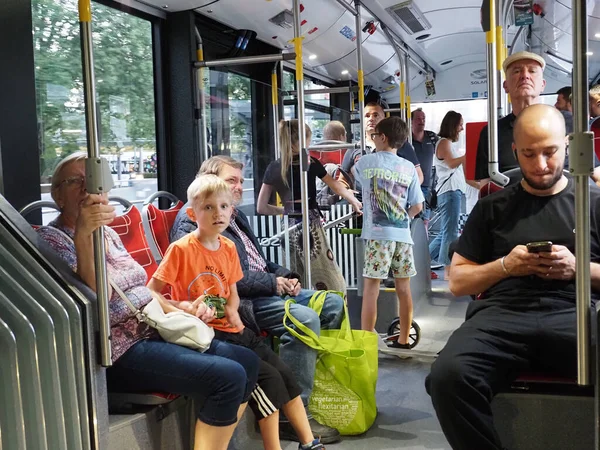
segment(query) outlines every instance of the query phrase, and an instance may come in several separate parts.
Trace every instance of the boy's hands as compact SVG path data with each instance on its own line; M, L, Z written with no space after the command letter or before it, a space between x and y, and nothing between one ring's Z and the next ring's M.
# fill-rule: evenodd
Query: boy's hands
M191 302L186 301L184 302L180 302L180 305L184 311L190 314L194 315L199 318L206 323L211 322L214 318L214 309L210 308L204 303L205 295L200 295L195 301Z
M238 312L236 308L233 308L227 305L225 307L225 316L231 328L236 328L240 329L244 327Z

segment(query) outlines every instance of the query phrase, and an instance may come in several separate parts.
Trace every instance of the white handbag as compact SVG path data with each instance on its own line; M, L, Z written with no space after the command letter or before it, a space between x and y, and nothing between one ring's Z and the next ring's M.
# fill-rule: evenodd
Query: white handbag
M151 291L153 298L142 310L135 307L120 288L111 281L110 283L113 288L119 295L139 321L147 324L158 331L161 336L165 341L194 349L203 352L209 348L214 337L214 330L200 319L193 315L182 311L178 311L165 313L157 296L157 294Z

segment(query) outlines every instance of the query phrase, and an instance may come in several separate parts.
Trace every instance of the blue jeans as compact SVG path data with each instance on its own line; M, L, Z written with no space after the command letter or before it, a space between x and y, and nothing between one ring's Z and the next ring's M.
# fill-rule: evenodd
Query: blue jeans
M441 216L441 223L440 232L429 245L429 251L432 259L445 266L450 266L450 260L448 254L450 244L458 238L458 229L463 193L459 190L445 192L438 196L438 206Z
M282 324L285 313L285 302L289 297L283 299L278 296L252 298L255 317L260 328L280 338L280 357L290 368L295 375L302 391L301 398L306 407L313 387L316 363L317 351L307 346L289 334ZM302 289L298 296L293 299L297 302L291 305L290 313L319 336L321 328L328 329L339 329L343 317L343 300L339 295L328 293L320 316L313 310L307 307L312 295L317 291Z
M236 422L238 409L241 404L247 401L257 382L259 363L259 358L252 350L213 339L210 349L203 353L158 339L140 341L123 354L107 372L108 386L110 392L165 392L187 396L195 399L196 417L206 424L216 426L227 426Z

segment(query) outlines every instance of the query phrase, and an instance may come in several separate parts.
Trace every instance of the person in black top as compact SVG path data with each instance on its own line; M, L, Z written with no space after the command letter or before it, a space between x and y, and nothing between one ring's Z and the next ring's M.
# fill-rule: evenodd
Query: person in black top
M450 290L457 296L483 293L483 298L469 304L464 323L452 335L432 367L425 383L443 430L453 450L500 450L502 445L493 424L491 401L496 393L508 387L521 371L540 370L568 377L576 373L575 236L575 196L574 181L563 174L565 155L565 123L559 111L548 105L539 104L528 107L517 118L514 129L514 151L524 178L521 182L481 199L470 214L452 260ZM600 292L600 189L592 185L590 195L590 234L592 299L598 299ZM525 244L538 241L551 241L551 251L529 252Z
M364 108L364 138L366 146L365 149L356 149L347 151L344 156L341 166L342 170L351 176L352 180L346 180L348 185L352 186L360 194L361 188L360 183L356 182L352 174L352 169L354 165L362 155L375 151L375 145L371 138L371 134L375 132L376 127L379 122L385 118L384 106L380 103L376 102L368 102ZM421 169L419 161L411 144L407 140L397 152L398 156L406 159L415 164L420 183L423 181L423 173Z
M257 201L257 210L258 214L274 215L289 214L290 269L300 275L302 280L304 275L303 254L306 249L303 248L301 220L303 214L309 214L311 239L311 275L313 286L317 289L346 292L346 283L330 249L322 224L316 196L316 178L318 177L330 187L334 193L347 200L356 212L360 213L362 205L348 189L339 181L332 178L316 158L309 158L308 177L308 203L309 211L302 211L298 140L299 128L298 120L282 120L279 125L279 141L281 158L269 164L264 175L263 182ZM274 192L278 194L283 206L272 205L269 202ZM312 130L305 124L306 141L310 142Z
M421 189L424 196L427 201L430 199L430 192L432 187L433 175L433 158L435 151L435 147L439 138L437 134L429 130L425 130L426 118L424 111L419 107L411 113L412 129L412 143L423 174L423 179L421 185ZM425 221L428 222L430 215L430 211L427 207L427 202L425 202L425 208L422 214Z
M539 97L543 91L546 83L543 77L543 71L545 67L545 61L540 55L524 51L510 55L503 63L503 69L506 75L506 79L503 84L505 91L511 96L512 112L497 121L499 171L503 172L518 167L511 148L513 137L513 125L516 117L528 106L539 102ZM488 140L488 125L482 129L479 139L476 159L475 180L489 179L488 168L489 155Z

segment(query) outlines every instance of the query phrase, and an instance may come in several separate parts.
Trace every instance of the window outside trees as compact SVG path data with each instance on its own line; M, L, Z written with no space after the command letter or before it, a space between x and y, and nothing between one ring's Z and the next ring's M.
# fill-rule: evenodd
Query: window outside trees
M97 4L93 4L93 37L99 128L100 154L109 161L116 184L110 195L117 195L133 202L141 202L157 189L157 173L152 25L149 21ZM34 54L36 67L36 87L41 171L42 199L49 199L50 179L58 162L70 153L87 150L83 82L77 0L32 0Z

